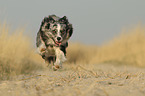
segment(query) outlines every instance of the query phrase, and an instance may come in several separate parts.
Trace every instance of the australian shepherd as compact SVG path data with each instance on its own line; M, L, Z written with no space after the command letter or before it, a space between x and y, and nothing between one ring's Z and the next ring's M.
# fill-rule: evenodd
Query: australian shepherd
M37 34L36 44L38 53L40 54L45 61L46 62L53 65L53 70L56 70L62 67L62 63L66 60L66 49L68 46L68 41L71 36L73 32L73 29L72 24L70 24L66 16L65 16L61 18L55 15L48 15L50 16L46 17L42 20L40 28Z

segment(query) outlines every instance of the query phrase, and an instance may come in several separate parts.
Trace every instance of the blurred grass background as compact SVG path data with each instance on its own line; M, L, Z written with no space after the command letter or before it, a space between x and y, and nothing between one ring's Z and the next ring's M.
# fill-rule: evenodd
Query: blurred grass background
M24 30L22 29L18 29L10 34L10 30L8 26L4 23L5 24L0 25L0 80L4 80L9 79L13 76L16 76L22 74L28 74L32 72L41 68L41 65L37 63L36 62L34 58L35 56L36 58L35 53L32 48L32 43L29 37L28 37L23 34Z
M138 24L138 25L130 29L124 29L119 35L115 37L111 40L100 46L90 46L84 45L79 43L69 44L68 53L68 62L71 63L75 63L77 64L78 62L84 64L95 64L106 63L120 65L130 65L134 66L145 67L145 27L140 24Z
M128 29L122 31L120 35L116 36L115 38L103 45L98 48L97 52L91 62L94 63L107 63L122 64L136 66L145 67L145 27L140 24L135 27L131 29L126 30Z
M108 42L100 46L94 45L87 45L80 43L69 43L69 47L67 49L67 62L64 63L67 64L95 64L108 63L122 65L122 64L127 65L131 65L136 66L145 67L145 27L140 25L128 30L123 30L120 35L117 36ZM19 29L19 28L10 34L10 27L8 26L4 23L5 24L0 24L0 80L5 80L11 78L12 76L16 76L22 74L29 74L34 72L44 67L43 61L39 55L35 52L36 48L34 48L33 43L33 42L35 42L30 39L31 37L26 36L23 34L25 30L23 29Z

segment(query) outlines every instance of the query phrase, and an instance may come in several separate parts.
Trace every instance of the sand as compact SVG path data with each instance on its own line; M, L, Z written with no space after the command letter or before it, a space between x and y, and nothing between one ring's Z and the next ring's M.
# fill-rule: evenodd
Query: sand
M0 96L145 96L145 68L141 68L129 66L121 66L109 64L103 64L95 65L97 64L86 65L80 64L82 65L65 65L64 64L63 69L56 71L52 71L52 69L50 68L45 68L44 70L38 71L34 74L32 75L23 75L19 76L12 80L2 81L0 81Z

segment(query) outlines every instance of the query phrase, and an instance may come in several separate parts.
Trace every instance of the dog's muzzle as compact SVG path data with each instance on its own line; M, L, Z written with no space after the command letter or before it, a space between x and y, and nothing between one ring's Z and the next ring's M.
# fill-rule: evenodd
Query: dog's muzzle
M57 37L55 42L56 44L56 45L60 46L62 41L62 37Z
M60 41L61 39L61 37L57 37L57 40Z

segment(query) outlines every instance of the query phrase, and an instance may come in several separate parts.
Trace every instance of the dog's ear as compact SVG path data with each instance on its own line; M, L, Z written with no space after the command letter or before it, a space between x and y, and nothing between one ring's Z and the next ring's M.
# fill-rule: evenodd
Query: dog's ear
M66 16L63 16L63 17L59 19L60 23L66 24L67 25L68 24L68 20Z
M68 24L67 31L67 32L69 35L69 37L71 37L73 32L73 29L72 24Z
M50 27L50 23L54 23L55 21L52 16L47 16L49 17L44 17L44 18L41 23L40 29L41 31L43 26L44 27L47 29L51 28Z
M43 28L45 28L49 29L50 25L48 22L49 22L49 18L48 17L44 17L44 18L41 23L40 29L38 30L42 31Z
M63 20L67 20L67 17L65 16L62 17Z
M48 17L44 17L44 18L41 23L40 29L39 30L41 31L43 26L44 26L45 23L49 21L49 18Z
M49 16L48 19L49 24L50 23L54 23L55 21L52 16Z
M42 20L41 25L45 25L43 24L47 22L48 23L52 23L56 21L51 17L53 16L47 16L49 17L44 17L43 22Z
M45 22L47 22L49 20L48 17L44 17L44 18L41 23L41 26L43 26Z

